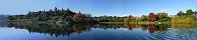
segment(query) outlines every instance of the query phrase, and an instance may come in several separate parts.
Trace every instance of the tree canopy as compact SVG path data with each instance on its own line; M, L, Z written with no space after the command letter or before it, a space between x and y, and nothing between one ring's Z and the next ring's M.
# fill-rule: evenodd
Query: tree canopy
M156 20L157 16L153 13L150 13L148 16L148 20L151 21L152 21Z

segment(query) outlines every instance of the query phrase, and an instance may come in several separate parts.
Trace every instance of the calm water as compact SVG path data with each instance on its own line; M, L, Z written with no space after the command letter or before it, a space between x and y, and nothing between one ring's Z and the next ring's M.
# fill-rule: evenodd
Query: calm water
M38 24L18 23L11 23L1 22L0 25L0 40L196 40L197 38L197 28L193 27L186 27L182 28L172 27L171 25L163 24L156 25L152 24L146 24L142 25L136 24L126 24L118 25L114 24L112 25L102 24L90 25L74 24L70 25L66 24L56 24L58 25L52 24Z

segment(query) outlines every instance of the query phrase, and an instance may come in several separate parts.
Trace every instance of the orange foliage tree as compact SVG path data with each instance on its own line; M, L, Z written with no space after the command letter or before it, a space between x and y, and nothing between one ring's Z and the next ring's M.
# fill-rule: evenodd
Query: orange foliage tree
M80 12L78 13L76 13L73 17L73 21L78 22L79 22L85 19L86 17L86 15L85 15Z
M130 15L129 17L124 19L124 23L127 24L129 24L129 22L136 22L136 18Z
M129 16L128 18L129 22L135 22L136 20L136 18L132 16Z

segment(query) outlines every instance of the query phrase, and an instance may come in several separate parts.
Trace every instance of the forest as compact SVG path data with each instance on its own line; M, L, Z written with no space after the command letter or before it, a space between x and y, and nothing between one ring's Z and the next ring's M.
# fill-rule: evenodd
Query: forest
M56 23L60 24L58 23L63 24L61 23L73 24L80 23L78 24L83 23L97 23L97 21L95 21L90 18L92 16L89 14L84 14L79 11L78 13L74 12L70 10L69 9L68 7L67 10L66 10L62 8L61 10L55 7L55 9L53 10L51 9L48 11L43 10L45 11L32 12L30 11L25 15L16 15L8 16L7 18L8 20L6 21L13 22L26 22L31 23L29 22L36 23Z

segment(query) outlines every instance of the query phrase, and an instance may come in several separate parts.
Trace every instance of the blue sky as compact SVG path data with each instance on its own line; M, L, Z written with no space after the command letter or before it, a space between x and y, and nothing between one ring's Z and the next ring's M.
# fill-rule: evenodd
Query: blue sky
M151 12L155 13L162 12L166 12L170 15L174 15L179 11L185 11L189 9L191 9L195 11L197 10L197 0L0 0L0 14L3 15L14 15L23 14L27 14L28 11L36 11L45 10L54 9L54 7L56 7L60 9L62 8L66 9L67 8L71 8L69 9L76 12L81 11L83 13L88 13L93 15L94 16L100 16L104 15L115 16L123 16L130 15L137 16L146 15L150 13Z

